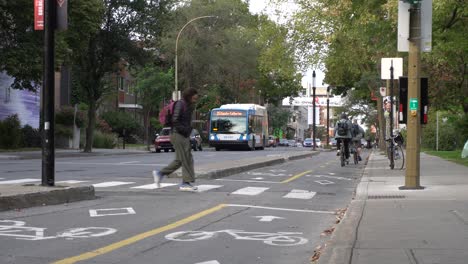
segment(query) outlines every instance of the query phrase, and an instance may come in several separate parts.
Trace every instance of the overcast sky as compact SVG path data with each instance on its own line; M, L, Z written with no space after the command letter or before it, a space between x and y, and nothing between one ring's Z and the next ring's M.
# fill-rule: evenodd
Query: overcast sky
M269 0L250 0L249 10L253 13L263 13L261 12L267 13L272 20L278 22L278 17L275 16L273 7L268 7ZM303 87L307 87L309 83L312 84L312 70L314 69L310 69L305 73L303 73L304 77L303 76L302 83ZM324 73L320 70L316 69L316 87L322 87L322 83L324 78ZM283 5L282 10L287 10L287 13L292 13L297 7L291 2Z

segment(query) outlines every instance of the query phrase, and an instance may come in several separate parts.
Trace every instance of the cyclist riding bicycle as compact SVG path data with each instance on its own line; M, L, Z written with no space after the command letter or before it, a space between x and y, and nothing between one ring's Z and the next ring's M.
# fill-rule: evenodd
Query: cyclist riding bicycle
M354 145L358 155L358 160L360 161L362 160L361 155L361 139L364 138L365 134L364 129L357 123L357 119L353 119L352 130L352 134L353 138L352 139L353 145Z
M340 147L342 142L344 144L345 156L348 163L348 161L350 156L349 149L349 144L352 138L352 136L351 132L352 124L350 120L349 122L347 115L343 112L340 117L340 120L336 123L335 128L335 138L337 141L337 156L341 155L340 154Z

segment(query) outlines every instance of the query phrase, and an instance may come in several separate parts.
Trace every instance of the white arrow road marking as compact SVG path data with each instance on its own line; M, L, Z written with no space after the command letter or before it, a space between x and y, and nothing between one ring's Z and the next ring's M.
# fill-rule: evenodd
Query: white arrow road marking
M269 216L254 216L254 218L259 218L259 221L262 222L270 222L275 219L284 219L283 217Z
M258 177L254 178L250 178L253 180L262 180L265 178L261 177Z
M208 261L196 263L194 264L221 264L219 262L215 260L210 260L212 261Z
M223 186L224 185L197 185L198 189L197 192L203 192L213 189L219 188Z
M336 184L334 182L326 180L317 180L319 181L314 181L322 185Z
M316 175L313 177L321 178L321 177L334 179L345 180L351 181L353 179L342 177L336 176L320 175Z
M157 187L155 183L151 184L143 185L139 186L131 187L131 189L157 189ZM161 188L172 186L178 185L174 183L161 183Z
M96 217L114 215L121 215L136 214L133 208L129 207L125 208L119 208L99 209L90 209L89 211L90 217ZM105 212L109 212L109 211L114 213L102 213Z
M287 174L281 173L277 174L265 172L248 172L247 174L255 176L269 176L276 177L287 176L291 176L291 174Z
M241 189L240 189L232 193L233 194L244 195L248 195L252 196L257 195L270 188L258 187L246 187Z
M103 188L107 187L111 187L123 185L133 184L135 182L125 182L115 181L112 181L108 182L104 182L96 184L93 184L94 187L99 187Z
M293 189L293 190L283 197L284 198L302 199L310 199L314 197L316 193L317 192L315 192L304 190Z
M15 184L31 182L36 182L41 180L37 179L32 179L28 178L28 179L11 180L4 181L0 181L0 184Z

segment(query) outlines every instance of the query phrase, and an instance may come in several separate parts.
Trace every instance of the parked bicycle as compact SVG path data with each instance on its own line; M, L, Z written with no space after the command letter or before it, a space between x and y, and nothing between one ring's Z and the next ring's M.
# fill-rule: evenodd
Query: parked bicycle
M403 146L404 140L401 134L398 130L395 130L392 138L388 139L387 140L389 144L388 145L387 152L390 163L390 167L392 170L396 168L400 170L404 168L405 160L405 158Z
M296 232L281 232L275 233L253 232L248 232L241 230L229 230L209 231L182 231L169 234L165 236L166 239L176 241L195 241L208 239L213 238L216 234L223 233L229 234L238 240L246 240L263 241L265 244L277 246L294 246L304 244L309 241L305 238L297 236L290 236L292 235L303 234Z

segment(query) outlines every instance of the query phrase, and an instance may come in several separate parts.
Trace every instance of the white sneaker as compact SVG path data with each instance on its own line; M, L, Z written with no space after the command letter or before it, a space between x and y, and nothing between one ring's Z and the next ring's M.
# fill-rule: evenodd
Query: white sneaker
M157 188L161 188L161 183L163 176L160 171L159 171L156 170L152 172L154 180L156 187Z
M189 191L194 192L198 190L198 187L196 186L194 186L189 183L184 183L180 185L179 188L180 191Z
M337 150L337 154L335 155L340 156L340 150Z

